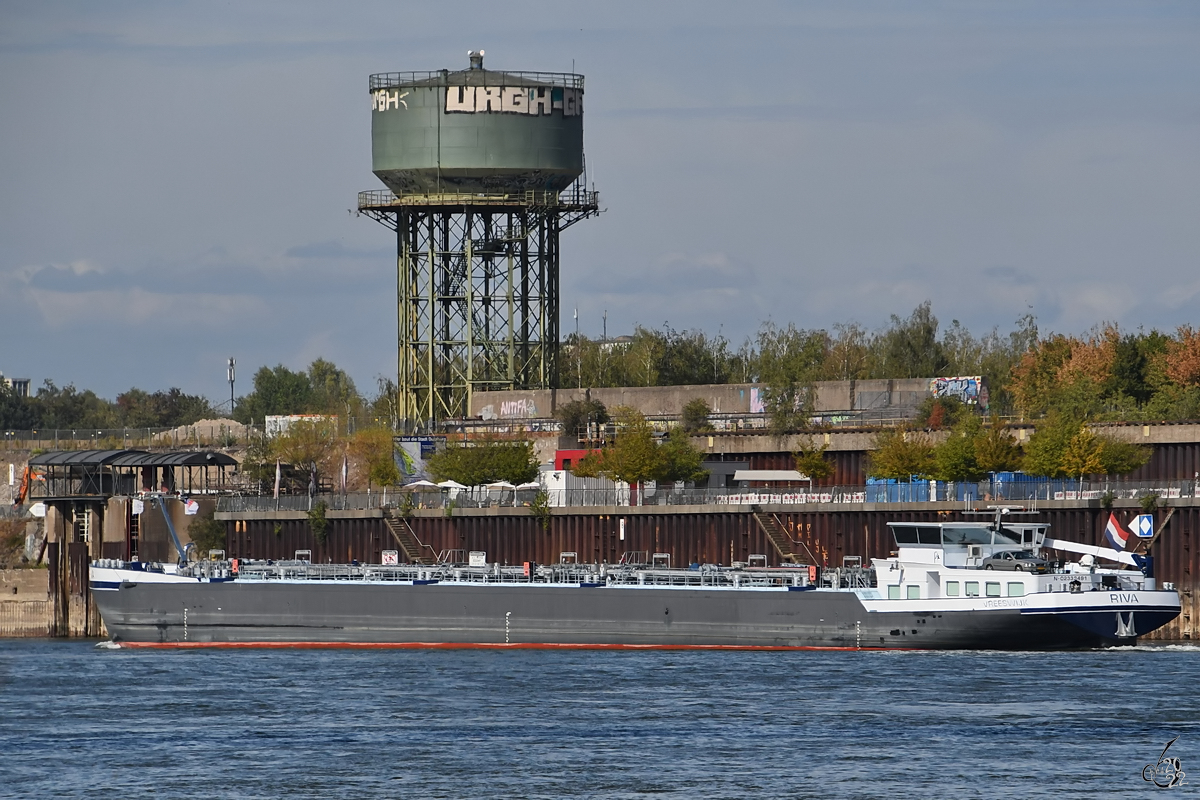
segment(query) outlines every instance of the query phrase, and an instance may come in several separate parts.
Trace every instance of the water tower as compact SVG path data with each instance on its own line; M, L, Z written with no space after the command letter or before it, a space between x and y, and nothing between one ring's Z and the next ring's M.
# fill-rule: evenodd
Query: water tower
M459 71L384 73L370 76L373 172L389 189L359 193L358 209L397 232L398 376L400 415L407 428L424 427L441 420L467 416L474 391L556 388L558 380L560 232L598 212L598 193L586 190L583 144L583 76L578 74L494 71L483 68L483 51L471 51L469 68Z

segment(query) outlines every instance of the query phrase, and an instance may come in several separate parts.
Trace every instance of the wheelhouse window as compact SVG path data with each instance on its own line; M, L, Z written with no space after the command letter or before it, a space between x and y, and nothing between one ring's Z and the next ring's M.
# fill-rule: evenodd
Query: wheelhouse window
M911 600L920 599L921 596L920 585L907 585L907 599Z
M965 584L965 596L970 597L976 597L980 596L980 589L978 581L967 581Z
M919 543L925 545L941 545L941 530L940 526L919 526L917 529Z
M1025 588L1023 582L1010 582L1007 584L1008 596L1011 597L1022 597L1025 593Z
M900 599L900 585L892 585L888 587L888 599L892 600L896 600Z
M948 597L956 597L960 595L960 585L958 581L947 581L945 585L945 595Z
M946 525L941 528L943 543L951 545L986 544L990 544L992 540L992 534L989 528L980 526L958 526Z
M999 582L986 582L986 597L1001 597L1001 586Z
M918 544L919 540L916 526L897 525L892 527L892 532L896 541L897 545L909 545Z

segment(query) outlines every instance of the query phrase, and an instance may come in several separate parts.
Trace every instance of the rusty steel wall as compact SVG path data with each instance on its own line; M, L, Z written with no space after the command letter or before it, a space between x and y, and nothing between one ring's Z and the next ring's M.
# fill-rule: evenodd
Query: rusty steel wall
M865 485L867 451L832 451L826 453L826 458L833 463L834 471L829 477L815 482L816 485L842 486L857 485ZM796 469L795 459L790 452L762 452L743 454L742 458L749 461L750 469L762 470L775 469Z
M1132 481L1182 481L1195 479L1200 472L1200 443L1196 442L1178 443L1152 443L1145 446L1151 447L1151 457L1147 464L1121 479ZM818 481L818 485L864 485L866 480L867 451L829 451L825 456L834 463L834 474L822 481ZM749 461L750 469L795 469L794 459L790 452L758 452L735 455L739 459Z
M1194 479L1200 471L1200 442L1185 442L1183 443L1165 443L1153 444L1151 457L1147 464L1125 477L1134 481L1167 480L1173 481Z
M561 553L574 552L580 562L618 562L624 552L668 553L675 567L698 563L727 564L761 554L774 566L781 560L750 511L740 512L593 514L555 514L548 529L528 513L494 514L475 516L415 516L408 520L418 539L435 553L447 550L485 551L489 561L513 565L529 561L545 564L558 562ZM383 549L399 549L382 518L331 519L325 543L316 542L305 519L229 521L229 557L287 559L300 549L312 550L314 562L380 562ZM818 564L838 567L845 556L886 557L895 549L886 524L891 521L949 521L981 518L964 516L961 511L837 509L776 512L777 517L794 540L803 543ZM1157 580L1173 582L1181 592L1184 608L1179 619L1150 637L1158 639L1192 639L1198 636L1195 623L1200 612L1195 578L1200 566L1200 507L1179 507L1155 547ZM1035 520L1050 524L1051 536L1101 546L1108 512L1098 508L1041 509ZM1137 509L1117 509L1123 522ZM1167 512L1157 511L1160 524Z
M297 550L311 550L313 562L330 563L350 563L355 560L368 563L380 563L382 550L396 548L381 518L353 518L349 519L330 519L325 542L318 541L311 530L307 519L251 520L227 521L227 556L233 558L277 559L292 559Z

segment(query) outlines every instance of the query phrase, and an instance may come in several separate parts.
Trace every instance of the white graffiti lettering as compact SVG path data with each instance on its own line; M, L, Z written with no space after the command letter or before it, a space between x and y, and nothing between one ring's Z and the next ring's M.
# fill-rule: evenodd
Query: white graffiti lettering
M372 111L384 111L390 108L398 108L402 104L406 110L408 108L407 103L403 98L407 96L411 92L405 92L401 93L397 90L390 92L386 90L378 90L372 94Z
M537 410L535 404L531 401L527 399L522 399L518 400L501 402L499 418L524 417L531 417L536 416Z
M445 113L494 113L523 114L536 116L549 115L558 110L565 116L580 116L583 112L583 92L574 88L523 87L451 86L446 89ZM382 111L386 106L381 108L377 101L372 107Z

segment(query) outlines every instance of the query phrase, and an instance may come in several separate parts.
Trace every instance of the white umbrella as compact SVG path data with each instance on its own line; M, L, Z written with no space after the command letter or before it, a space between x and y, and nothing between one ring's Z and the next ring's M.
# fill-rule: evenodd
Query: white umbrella
M541 484L535 481L521 484L515 487L518 490L541 489Z
M496 482L485 485L487 489L510 490L517 488L515 485L509 482L501 480Z
M436 483L423 479L405 485L401 488L405 490L414 491L420 491L434 489L440 489L441 487Z
M435 484L441 488L456 489L466 489L468 487L453 480L448 480Z

